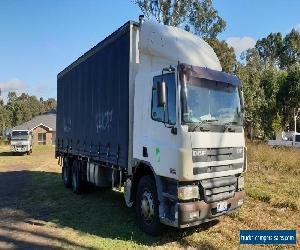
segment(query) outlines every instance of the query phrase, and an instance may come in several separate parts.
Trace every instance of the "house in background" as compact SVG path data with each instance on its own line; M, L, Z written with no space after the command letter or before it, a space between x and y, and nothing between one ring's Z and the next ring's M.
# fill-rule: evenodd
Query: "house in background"
M15 130L28 130L32 132L33 137L32 141L34 146L35 145L53 145L55 144L56 134L56 114L55 110L51 110L51 111L35 117L29 121L17 126L12 129Z

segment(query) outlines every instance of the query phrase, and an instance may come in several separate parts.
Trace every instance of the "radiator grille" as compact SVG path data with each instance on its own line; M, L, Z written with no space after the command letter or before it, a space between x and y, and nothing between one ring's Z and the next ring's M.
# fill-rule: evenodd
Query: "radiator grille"
M228 199L232 197L233 197L234 193L236 189L237 182L237 178L234 176L231 176L227 177L223 177L211 179L202 180L200 183L201 187L200 190L202 190L202 194L204 197L205 202L210 203Z

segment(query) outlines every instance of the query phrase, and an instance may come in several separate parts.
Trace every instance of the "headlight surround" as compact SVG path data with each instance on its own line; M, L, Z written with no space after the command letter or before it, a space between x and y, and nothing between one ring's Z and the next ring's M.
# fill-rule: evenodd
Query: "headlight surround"
M187 186L182 186L178 187L178 199L181 200L187 200L199 198L199 187L195 185L189 185Z

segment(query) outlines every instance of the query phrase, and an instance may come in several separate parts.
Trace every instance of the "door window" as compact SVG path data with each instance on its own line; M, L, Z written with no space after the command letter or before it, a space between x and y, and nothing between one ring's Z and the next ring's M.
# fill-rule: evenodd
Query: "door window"
M151 115L152 119L156 121L163 122L173 125L177 124L176 123L176 92L175 77L175 73L171 73L167 74L164 74L164 81L166 82L167 96L167 103L165 109L165 113L164 111L164 107L158 107L157 102L157 88L158 82L162 81L162 76L156 76L153 78L152 99L152 106Z

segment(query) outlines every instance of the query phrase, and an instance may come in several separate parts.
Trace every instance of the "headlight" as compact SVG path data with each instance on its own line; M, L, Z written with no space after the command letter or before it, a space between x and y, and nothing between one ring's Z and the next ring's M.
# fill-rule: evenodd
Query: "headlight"
M178 187L178 199L183 200L188 200L196 198L199 198L199 190L198 186L192 185L188 185L190 186L184 186Z

